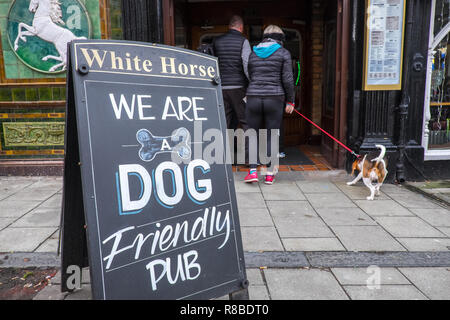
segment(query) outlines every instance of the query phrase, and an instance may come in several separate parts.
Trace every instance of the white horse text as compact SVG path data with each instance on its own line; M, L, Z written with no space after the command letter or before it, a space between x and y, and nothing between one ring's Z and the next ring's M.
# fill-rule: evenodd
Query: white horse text
M129 52L121 53L114 51L80 48L86 62L91 69L108 71L106 70L125 72L148 73L157 73L163 76L176 76L200 78L213 78L218 74L213 66L194 64L189 64L181 62L176 57L159 57L157 67L156 69L153 60L141 58L138 54L133 55Z

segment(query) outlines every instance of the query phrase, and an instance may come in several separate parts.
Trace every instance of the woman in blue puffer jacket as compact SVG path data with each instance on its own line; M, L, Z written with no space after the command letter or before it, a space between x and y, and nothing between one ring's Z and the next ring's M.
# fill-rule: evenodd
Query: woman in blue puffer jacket
M254 129L258 131L262 128L267 129L267 155L272 157L272 154L278 155L278 150L271 150L271 131L274 129L278 130L278 137L283 117L283 112L292 113L294 109L294 85L291 55L289 51L283 48L284 34L282 30L278 26L270 25L264 30L262 42L253 48L253 51L249 57L248 68L250 82L247 91L246 119L248 124L249 129ZM250 159L250 169L248 174L245 178L245 182L257 182L258 180L256 159ZM273 164L269 164L265 179L265 184L273 184L277 168Z

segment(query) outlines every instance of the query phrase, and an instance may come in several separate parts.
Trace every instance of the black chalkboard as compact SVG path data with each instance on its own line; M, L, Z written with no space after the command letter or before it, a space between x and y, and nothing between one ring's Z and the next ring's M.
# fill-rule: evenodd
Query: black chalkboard
M69 44L68 97L64 186L62 263L64 283L64 271L70 264L87 265L86 256L90 267L92 291L94 299L209 299L245 289L247 285L239 221L231 166L226 160L226 128L217 59L197 52L161 45L122 41L96 40L79 40ZM87 238L87 246L83 243L85 234Z

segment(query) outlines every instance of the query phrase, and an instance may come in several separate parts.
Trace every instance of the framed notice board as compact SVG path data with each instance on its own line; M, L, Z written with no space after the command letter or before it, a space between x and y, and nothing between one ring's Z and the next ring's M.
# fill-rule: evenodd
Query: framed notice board
M217 59L197 52L167 46L126 41L92 40L81 40L70 43L69 52L67 134L64 185L62 266L64 291L64 270L72 264L88 264L90 268L93 297L97 299L208 299L246 290L247 284L239 220L232 170L224 152L226 128ZM205 149L216 151L214 161L206 160ZM207 131L215 140L203 138Z
M364 53L363 78L363 89L368 91L371 90L401 90L403 55L404 33L405 20L406 0L366 0L365 40Z

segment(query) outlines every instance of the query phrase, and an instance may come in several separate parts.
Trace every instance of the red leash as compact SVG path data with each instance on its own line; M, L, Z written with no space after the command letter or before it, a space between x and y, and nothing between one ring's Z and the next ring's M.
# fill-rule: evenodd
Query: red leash
M361 156L357 154L352 150L334 137L326 131L309 119L301 113L294 108L293 110L298 114L304 118L306 120L324 133L340 145L356 157L358 158Z

